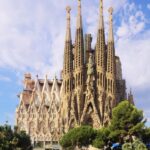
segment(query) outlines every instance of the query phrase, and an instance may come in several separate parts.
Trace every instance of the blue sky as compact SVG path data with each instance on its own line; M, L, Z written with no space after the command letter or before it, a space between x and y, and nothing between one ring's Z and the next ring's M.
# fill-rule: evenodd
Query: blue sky
M16 107L19 103L19 100L16 95L23 89L22 82L24 73L28 72L32 73L33 79L38 73L40 78L44 78L45 74L48 74L49 78L53 78L55 74L59 75L59 73L62 68L64 43L66 24L65 8L69 4L72 8L71 14L72 24L72 36L74 40L76 22L77 4L77 0L20 0L0 0L0 115L0 124L4 124L7 119L12 126L15 122L15 111ZM123 68L123 75L127 82L128 91L131 87L135 98L136 106L144 111L145 116L148 120L147 125L150 126L150 65L149 67L150 59L150 1L148 0L104 0L105 27L106 37L107 40L108 18L108 13L107 11L110 6L114 6L114 31L116 43L116 54L120 56ZM93 39L92 45L94 46L95 42L98 23L98 12L99 0L82 0L82 8L84 27L84 33L92 33Z

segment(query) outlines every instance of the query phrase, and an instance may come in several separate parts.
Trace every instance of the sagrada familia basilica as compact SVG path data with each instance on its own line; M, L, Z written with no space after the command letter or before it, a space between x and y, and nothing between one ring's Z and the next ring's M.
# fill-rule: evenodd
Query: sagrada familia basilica
M128 99L133 104L133 96L131 92L127 97L126 92L126 85L125 81L122 77L122 71L120 59L115 53L115 47L113 31L113 8L109 8L109 25L108 38L106 42L103 14L103 0L100 0L99 13L99 17L96 46L93 49L91 45L92 39L91 34L83 34L81 6L81 1L78 0L78 9L76 31L74 44L72 41L70 20L71 20L70 12L71 10L70 6L66 8L67 14L67 22L64 52L64 61L62 75L61 79L54 78L52 81L46 75L45 79L33 79L29 73L24 75L24 89L19 95L20 103L16 110L16 123L19 129L27 132L30 136L33 143L42 143L45 147L51 144L55 144L59 141L60 137L70 129L82 125L89 125L95 128L99 128L108 125L110 121L112 112L112 108L116 106L121 100Z

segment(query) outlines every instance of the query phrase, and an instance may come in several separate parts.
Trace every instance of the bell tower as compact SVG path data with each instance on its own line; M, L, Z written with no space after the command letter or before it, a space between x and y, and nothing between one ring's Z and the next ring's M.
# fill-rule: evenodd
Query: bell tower
M71 99L73 87L73 61L72 44L71 33L70 18L70 14L71 8L68 6L66 9L67 15L67 19L66 36L65 40L64 57L63 74L63 84L64 88L62 89L64 89L63 102L64 108L63 113L67 119L68 120L70 115L71 103Z
M106 125L109 121L111 117L112 109L116 104L116 74L115 63L116 65L115 60L115 48L114 43L113 26L113 8L111 8L113 7L109 8L109 32L108 37L107 54L107 62L106 79L106 92L105 109L105 123Z
M106 76L105 78L106 64L105 66L106 62L106 58L105 55L106 53L105 46L106 48L105 43L105 34L104 27L103 10L103 0L100 0L99 15L99 21L97 37L96 48L95 56L96 70L96 80L97 94L98 104L101 118L101 122L103 119L104 107L105 91L105 80Z
M84 71L85 67L84 66L84 44L83 31L82 22L81 5L81 0L78 0L78 10L77 19L76 32L75 39L74 56L74 90L74 98L73 100L76 105L76 116L79 124L80 120L79 122L81 115L82 111L84 102L84 94L83 96L84 88L84 83L85 85L84 79L85 81Z

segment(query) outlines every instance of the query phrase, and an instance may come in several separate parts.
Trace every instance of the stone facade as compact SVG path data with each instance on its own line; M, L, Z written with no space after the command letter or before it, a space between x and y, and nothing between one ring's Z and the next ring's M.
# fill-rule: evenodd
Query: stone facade
M49 147L53 145L57 145L57 141L59 141L60 137L71 128L86 124L98 128L108 125L110 121L112 112L112 108L116 106L120 101L126 99L126 85L125 81L122 77L122 71L120 58L116 56L115 51L113 29L113 9L109 8L109 25L108 40L106 44L103 15L103 0L100 0L99 17L99 21L97 35L97 40L95 48L93 50L91 45L92 39L91 34L86 34L84 39L82 23L81 1L78 0L78 9L75 42L72 44L71 32L70 17L71 8L67 6L67 22L64 55L64 61L62 75L62 79L57 79L56 76L53 80L49 80L46 75L45 79L32 79L31 74L25 74L24 79L24 90L19 95L20 103L16 110L16 123L19 129L27 132L31 137L33 143L41 143ZM133 104L133 94L132 93L130 93L128 97Z
M46 76L45 79L38 79L34 80L32 79L30 74L25 74L24 83L24 91L19 94L20 102L19 106L16 110L16 123L20 131L21 130L26 131L30 136L33 143L33 144L37 143L40 145L46 146L51 145L57 145L58 139L59 139L61 134L60 121L60 108L61 104L62 88L62 81L55 78L54 77L54 81L48 80Z

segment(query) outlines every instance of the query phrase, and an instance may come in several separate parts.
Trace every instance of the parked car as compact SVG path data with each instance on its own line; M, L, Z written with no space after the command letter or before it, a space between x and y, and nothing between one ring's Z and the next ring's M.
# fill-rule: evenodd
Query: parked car
M111 149L114 150L121 150L122 145L119 143L116 143L112 144L112 145Z
M146 144L147 149L150 150L150 143L148 144Z

